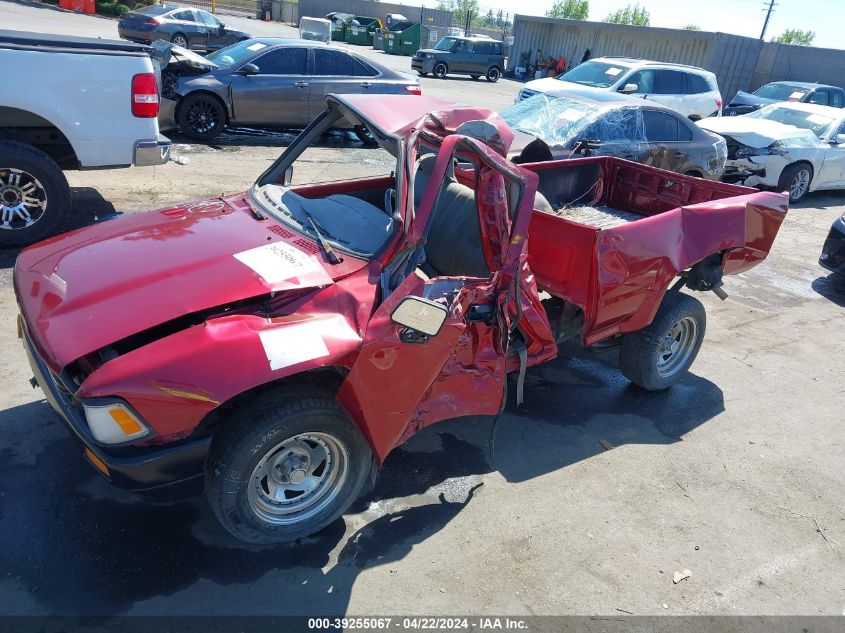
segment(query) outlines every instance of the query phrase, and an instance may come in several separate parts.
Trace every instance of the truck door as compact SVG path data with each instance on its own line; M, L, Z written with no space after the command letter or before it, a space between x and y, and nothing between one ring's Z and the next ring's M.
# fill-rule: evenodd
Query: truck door
M443 231L437 228L437 213L449 215L447 224L462 222L458 216L467 209L458 196L448 209L441 206L455 183L448 174L459 149L461 163L473 162L476 167L475 209L480 245L490 275L484 276L455 275L456 268L427 277L412 271L374 312L365 334L362 349L337 396L368 437L380 461L395 447L419 429L444 419L470 415L490 415L498 413L503 405L509 333L523 315L524 301L519 301L518 279L525 259L526 235L536 189L537 175L515 169L485 146L469 138L452 135L444 140L408 234L408 244L425 244L441 267L447 267L448 254L438 260L433 255L433 241L443 237ZM442 327L433 335L422 335L396 321L398 313L421 299L441 306L445 313Z

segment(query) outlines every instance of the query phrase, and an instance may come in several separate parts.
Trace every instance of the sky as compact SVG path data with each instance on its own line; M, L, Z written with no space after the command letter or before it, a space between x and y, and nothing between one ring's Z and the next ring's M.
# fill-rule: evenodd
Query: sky
M704 31L723 32L759 38L769 0L639 0L639 4L649 10L651 17L651 26L673 28L680 28L690 23L698 25ZM767 41L789 28L815 31L816 35L813 45L821 47L845 49L845 0L777 0L766 34ZM520 0L517 4L511 0L478 0L484 14L490 8L512 12L529 15L543 15L552 5L554 0ZM601 21L610 13L636 0L590 0L590 20Z

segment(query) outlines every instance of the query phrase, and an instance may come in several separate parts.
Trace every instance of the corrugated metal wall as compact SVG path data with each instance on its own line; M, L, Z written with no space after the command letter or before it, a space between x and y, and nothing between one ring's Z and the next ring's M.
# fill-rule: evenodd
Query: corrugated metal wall
M764 83L771 81L789 80L815 82L845 87L845 51L834 49L828 49L769 43L765 43L758 64L749 87L755 89Z
M739 90L755 89L766 82L787 79L821 82L842 85L845 74L845 51L764 43L759 40L730 34L618 25L599 22L564 20L532 16L516 15L513 32L515 39L508 63L508 71L523 65L523 52L531 52L530 64L535 62L539 51L543 58L564 56L569 66L579 63L588 49L591 57L610 56L623 56L686 64L705 68L716 74L723 97L727 101Z
M322 17L331 12L344 12L353 14L384 18L387 14L398 13L413 21L419 21L428 26L435 26L450 27L452 23L452 12L416 6L366 0L299 0L299 16Z

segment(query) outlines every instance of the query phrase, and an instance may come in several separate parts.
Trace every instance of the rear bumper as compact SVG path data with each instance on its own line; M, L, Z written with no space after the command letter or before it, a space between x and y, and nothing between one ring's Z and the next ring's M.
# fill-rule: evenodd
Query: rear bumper
M845 275L845 220L841 216L833 224L827 238L824 243L821 255L819 259L819 264L832 272Z
M138 28L131 28L119 23L118 26L118 34L120 38L141 43L149 43L156 39L154 29L150 27L149 30L145 30Z
M156 140L143 140L135 142L133 157L133 164L137 166L153 166L167 163L170 159L171 143L169 139L163 135L159 135Z
M62 379L54 374L39 356L27 333L23 319L19 317L24 347L36 381L43 392L48 403L60 415L66 426L81 446L92 454L107 469L108 473L96 466L89 456L88 460L99 473L116 486L130 492L163 501L181 498L202 492L205 462L211 441L210 437L187 441L172 446L148 448L126 447L105 448L93 440L85 420L82 404L70 391Z

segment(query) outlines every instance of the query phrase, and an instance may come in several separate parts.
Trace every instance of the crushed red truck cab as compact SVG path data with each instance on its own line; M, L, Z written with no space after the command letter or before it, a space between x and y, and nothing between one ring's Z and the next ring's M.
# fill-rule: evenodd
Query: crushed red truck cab
M593 158L518 166L505 159L513 134L495 113L427 98L331 96L326 110L245 193L123 218L62 235L22 251L13 277L21 314L19 327L38 385L82 445L90 462L116 485L141 494L169 496L203 488L216 517L236 538L255 543L279 542L312 534L337 518L366 489L389 452L421 428L447 418L500 412L506 401L507 372L519 372L516 398L521 399L524 368L555 358L560 340L578 337L585 344L611 339L620 343L620 368L631 381L646 389L665 389L685 375L703 340L705 324L704 306L681 288L721 292L722 276L751 268L767 256L787 209L786 196L682 176L613 158ZM365 125L396 161L394 172L381 177L303 186L288 183L297 158L344 117L347 124Z

